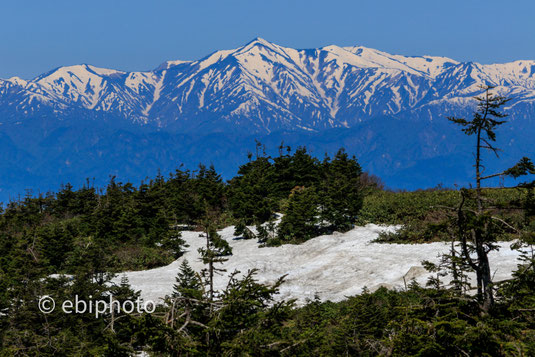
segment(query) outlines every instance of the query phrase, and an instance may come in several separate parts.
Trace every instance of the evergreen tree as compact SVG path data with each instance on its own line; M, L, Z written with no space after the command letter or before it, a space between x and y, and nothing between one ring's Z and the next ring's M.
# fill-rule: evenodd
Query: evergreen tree
M305 241L317 235L319 231L318 222L319 224L319 209L318 211L319 198L314 188L296 187L291 192L286 210L279 226L278 235L279 240L283 242L300 242Z
M363 200L364 194L360 179L362 171L355 157L350 158L348 154L341 148L332 160L325 159L323 165L323 179L321 183L321 216L324 221L331 225L332 229L347 231L352 227L363 204Z
M213 303L214 297L214 276L225 271L225 269L217 268L216 264L221 264L228 260L225 256L232 254L232 249L228 243L217 233L218 219L217 213L211 212L213 213L208 212L206 216L201 223L206 240L206 246L198 249L202 262L208 266L203 272L203 273L206 278L206 283L208 286L209 301Z
M524 228L521 233L520 238L515 244L514 247L519 250L520 254L518 269L513 274L514 278L506 281L499 292L500 296L510 303L509 309L519 318L525 320L535 327L535 318L531 312L535 306L535 196L534 192L535 188L535 182L520 184L525 191L525 197L523 205L524 211ZM524 168L516 172L535 175L535 166L529 161L523 161Z
M276 157L273 161L274 174L273 193L277 198L286 198L291 190L297 186L304 186L306 187L317 186L320 179L321 166L319 161L311 156L305 147L300 147L291 155L287 155Z
M256 229L257 232L256 237L259 243L264 244L269 242L273 242L277 237L277 226L272 216L268 221L263 224L257 224Z
M177 169L167 182L165 186L165 193L169 207L169 213L175 225L187 223L188 224L193 224L198 219L199 215L195 206L196 204L195 191L192 182L191 174L188 170L184 171Z
M136 313L127 313L112 306L111 313L108 312L102 317L107 324L106 328L110 333L107 340L107 355L118 355L122 354L126 356L131 356L137 348L142 347L135 344L135 338L133 338L139 331L138 325L140 316ZM140 292L132 289L126 276L122 276L119 284L111 287L109 292L112 297L113 301L118 302L119 306L123 306L126 301L136 302L140 297Z
M187 260L186 259L182 262L176 277L176 283L174 286L172 296L174 298L180 297L189 298L202 299L202 283L199 277L191 267Z
M245 239L251 239L256 237L255 233L251 231L247 225L245 223L243 219L238 221L235 227L234 234L234 236L242 237Z
M273 196L274 169L268 157L260 157L255 160L247 163L243 165L239 168L238 175L229 182L229 203L232 213L235 218L243 220L245 224L252 224L266 222L276 208L276 201Z
M483 151L487 150L497 155L499 149L494 146L496 139L495 130L507 121L500 120L507 116L500 111L501 107L508 102L507 98L490 93L493 87L489 86L483 86L484 94L474 98L479 103L471 121L463 118L449 117L450 121L463 127L462 131L469 136L475 135L476 139L475 146L475 176L476 186L474 198L469 190L461 190L462 199L457 210L457 239L460 243L461 256L462 262L476 272L478 296L484 311L488 311L494 304L494 288L492 278L492 273L488 257L489 253L497 248L496 244L497 236L501 229L501 225L511 226L504 221L492 215L492 211L485 202L483 195L482 184L485 180L500 176L512 176L517 177L526 173L532 166L531 162L524 158L514 167L499 173L483 176ZM469 209L468 204L470 200L475 201L475 210Z
M72 219L65 222L53 223L39 228L36 233L38 235L42 248L43 257L52 268L52 272L60 271L64 266L68 254L72 251L76 237L80 234L78 230L78 226L80 223L80 219Z
M215 210L222 211L224 207L224 200L225 186L220 176L216 171L213 165L208 168L203 165L199 165L199 170L194 180L195 190L197 197L197 211L202 213ZM200 213L197 218L200 218Z

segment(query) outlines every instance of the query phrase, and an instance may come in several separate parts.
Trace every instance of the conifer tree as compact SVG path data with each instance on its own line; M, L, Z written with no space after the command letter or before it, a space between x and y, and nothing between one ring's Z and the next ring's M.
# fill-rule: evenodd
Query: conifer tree
M259 243L263 244L268 243L273 240L277 238L277 226L273 217L271 217L268 221L262 224L257 224L256 229L257 232L256 237Z
M293 189L289 197L288 205L280 224L278 232L278 238L282 241L291 241L300 242L305 241L317 235L319 231L318 225L319 221L318 217L319 213L318 209L319 199L314 188L307 188L300 186Z
M235 227L234 234L234 236L242 237L245 239L251 239L256 237L256 235L251 230L245 223L243 219L242 219L240 220L239 220Z
M209 210L222 210L224 205L224 195L225 187L221 177L216 171L214 166L212 164L208 169L203 164L199 165L199 170L195 178L194 182L197 199L198 210L203 213Z
M502 172L488 175L484 175L483 154L485 150L492 152L498 157L499 149L493 145L496 140L495 130L507 121L503 120L507 115L500 111L501 107L510 100L502 96L492 94L493 86L483 86L484 94L474 98L479 103L471 121L463 118L449 117L450 121L461 126L464 133L469 136L475 135L475 177L476 185L474 197L469 190L461 190L462 199L457 210L457 234L456 239L460 242L461 260L464 265L468 266L476 273L478 298L484 311L488 311L494 304L494 288L492 278L492 273L488 257L489 252L497 249L495 242L498 233L503 225L512 228L509 224L493 215L483 196L483 181L500 176L511 176L516 177L526 174L532 165L528 158L524 158L515 166ZM469 208L468 202L475 201L475 210Z
M173 327L177 327L177 331L171 331L171 340L176 340L174 350L186 350L195 349L196 342L192 340L192 333L199 334L207 326L203 325L209 320L209 308L210 302L206 300L205 292L201 278L191 267L186 259L181 265L177 274L176 280L171 297L167 297L166 301L169 307L165 320L167 324Z
M221 264L228 260L225 256L232 254L232 249L228 243L217 233L218 221L219 215L215 212L207 212L207 213L201 224L206 240L206 246L198 249L202 262L208 266L203 272L208 286L209 301L213 303L214 297L214 279L215 275L227 271L217 267L216 264Z
M355 157L351 157L341 148L336 154L332 160L325 159L323 165L323 180L321 183L321 216L324 221L329 223L333 229L345 231L349 229L355 221L363 203L364 191L360 179L362 171Z
M507 300L511 304L510 309L519 315L517 317L528 321L535 327L535 318L532 313L535 308L535 192L535 181L524 183L520 185L525 191L525 197L523 205L524 213L524 225L519 240L513 245L520 253L518 269L513 274L513 279L506 280L504 285L499 292L503 298ZM523 164L527 174L535 175L535 166L531 162L525 161ZM522 174L522 170L516 172Z
M238 175L229 181L229 205L235 218L243 220L245 224L251 224L262 223L269 219L276 207L276 201L273 197L274 170L269 158L262 156L241 166L238 171Z
M196 273L191 267L188 261L185 258L183 262L182 262L176 277L176 283L173 288L172 298L180 297L189 298L194 298L200 300L202 297L202 283L199 277Z
M108 310L103 318L107 324L106 328L111 334L109 344L113 345L115 350L125 351L125 355L131 355L134 350L132 344L133 336L136 331L136 326L137 320L140 316L138 314L126 313L119 308L112 305L111 314ZM120 283L111 287L110 290L111 297L117 306L122 306L127 301L137 301L140 297L140 291L134 291L130 286L128 278L124 275L121 278ZM127 342L121 342L122 341L129 341Z
M320 162L309 154L306 147L299 147L292 155L288 154L274 158L273 163L274 173L273 194L278 198L286 198L291 190L297 186L304 186L306 187L317 186L320 179L320 170L321 172Z

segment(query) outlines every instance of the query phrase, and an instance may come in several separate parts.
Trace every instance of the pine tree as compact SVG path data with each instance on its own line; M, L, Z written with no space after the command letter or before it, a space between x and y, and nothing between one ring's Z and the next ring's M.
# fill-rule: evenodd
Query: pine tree
M319 224L319 213L318 208L319 202L319 198L314 188L297 187L292 190L290 195L287 208L279 226L278 237L282 242L303 242L317 235L319 231L318 222Z
M215 210L222 211L224 207L224 200L225 186L220 175L216 171L212 164L208 169L203 164L199 165L199 170L194 180L194 184L196 196L196 207L199 214L197 218L201 217L202 213Z
M176 283L173 288L172 298L180 297L189 298L194 298L200 300L202 297L202 283L199 277L196 273L191 267L187 260L185 258L183 262L182 262L176 277Z
M107 314L104 318L108 323L107 327L113 336L113 341L116 349L133 352L133 347L130 343L128 346L121 345L121 341L132 342L132 337L135 332L136 318L140 317L134 314L128 314L113 306L112 305L111 314ZM130 286L128 278L124 275L121 278L119 285L115 285L110 288L110 293L113 301L117 301L121 307L127 301L136 302L140 297L140 291L134 291Z
M499 173L484 176L483 153L485 149L498 156L499 149L494 146L496 139L495 130L507 121L501 120L507 116L499 109L510 100L508 98L490 93L493 87L489 86L483 86L484 94L474 98L479 103L471 121L463 118L449 117L450 121L463 127L462 131L469 136L476 135L475 151L475 175L476 187L474 197L469 190L461 190L462 199L457 210L457 239L460 243L461 259L463 264L470 267L476 273L478 297L484 311L488 311L494 304L494 289L491 269L488 257L489 253L497 248L495 241L502 224L510 228L513 227L501 219L493 216L490 208L485 205L482 183L486 180L500 176L509 176L518 177L525 174L532 166L531 162L525 158L512 168ZM475 201L475 210L469 208L468 201Z
M243 220L245 224L251 224L262 223L268 220L276 208L276 201L273 196L274 174L274 169L268 157L260 157L243 165L239 168L238 175L229 181L229 204L232 214L235 218Z
M256 229L257 232L256 237L258 239L258 243L265 244L271 242L277 238L277 226L273 217L271 217L268 221L262 224L257 224Z
M332 229L344 231L349 230L355 221L363 203L364 191L360 179L362 171L355 157L350 158L348 154L341 148L332 160L325 159L323 165L323 180L321 183L321 216L323 220L331 225Z
M201 223L206 240L206 246L198 249L202 262L208 266L203 272L208 286L209 301L214 302L214 279L215 275L227 271L217 267L216 264L221 264L229 260L224 257L232 254L232 250L229 244L217 233L218 221L218 215L214 212L208 212Z
M78 225L80 224L80 219L75 219L64 222L49 224L40 228L36 231L42 246L43 258L47 259L47 263L57 271L61 271L65 263L68 254L72 251L76 237L79 235Z
M165 192L169 206L169 214L174 225L187 223L188 224L193 224L198 217L195 215L196 211L195 204L196 200L195 195L195 191L192 183L191 172L187 170L185 171L178 169L173 173L165 186Z
M315 186L319 183L321 166L319 161L310 155L305 147L300 147L292 155L288 154L277 157L273 160L274 176L273 193L278 199L286 198L291 190L297 186L303 186L308 187Z
M503 298L510 302L510 308L518 318L529 321L535 327L535 319L532 312L535 311L535 236L535 181L528 183L524 183L520 185L525 191L525 196L523 205L524 213L524 226L519 239L514 246L520 253L518 269L513 274L513 279L507 280L502 288L499 292ZM527 174L535 175L535 165L525 161L524 165Z
M241 237L245 239L251 239L256 237L255 233L251 231L251 230L245 223L243 219L239 220L235 227L234 234L234 236Z

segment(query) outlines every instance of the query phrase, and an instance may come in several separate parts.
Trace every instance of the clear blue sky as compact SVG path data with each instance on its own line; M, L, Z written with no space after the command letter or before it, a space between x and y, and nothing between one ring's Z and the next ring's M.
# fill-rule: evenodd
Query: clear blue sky
M516 59L535 59L535 2L526 0L500 1L451 0L447 1L425 0L324 1L308 0L213 0L105 0L82 1L78 0L0 0L0 79L16 75L28 79L58 66L82 63L125 70L146 70L154 68L165 60L178 59L198 59L216 50L238 47L258 36L281 45L297 48L313 48L330 44L345 45L362 45L394 53L413 55L431 54L485 63L510 61Z

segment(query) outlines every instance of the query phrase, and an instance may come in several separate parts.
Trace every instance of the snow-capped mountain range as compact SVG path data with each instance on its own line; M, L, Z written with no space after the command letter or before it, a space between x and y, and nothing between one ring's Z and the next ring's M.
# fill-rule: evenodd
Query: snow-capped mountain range
M510 107L515 116L532 113L535 100L535 61L519 61L503 64L482 65L477 63L462 63L449 58L428 56L410 57L390 54L369 48L328 46L317 49L299 50L288 48L258 38L244 46L233 50L218 51L198 61L167 61L152 72L128 72L99 68L86 64L58 68L29 81L15 78L0 81L0 107L5 120L22 120L50 109L58 119L79 116L128 121L144 125L149 124L182 132L197 130L217 131L240 128L245 132L267 133L280 130L297 129L319 131L327 128L352 127L365 120L379 116L425 116L427 120L437 119L444 106L464 108L473 96L479 93L481 84L492 84L500 94L513 97Z
M237 49L218 51L197 61L167 61L151 72L129 72L95 67L87 64L61 67L28 81L18 78L0 79L0 194L19 192L26 187L43 188L59 181L79 181L87 176L103 181L111 174L137 179L152 175L156 169L171 170L181 162L193 166L200 161L215 162L230 177L249 151L254 149L254 139L259 139L274 148L282 141L293 146L308 145L319 156L343 146L358 156L364 168L384 177L390 186L412 188L456 181L466 182L470 168L466 140L446 119L447 115L469 116L474 106L473 96L480 94L482 83L495 86L495 92L511 98L506 108L510 121L500 138L512 162L518 155L533 152L531 141L535 133L535 61L523 60L509 63L484 65L472 62L460 62L446 57L393 55L369 48L328 46L316 49L299 50L285 47L258 38ZM463 169L455 169L460 162Z

